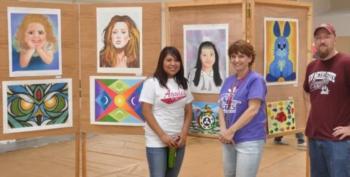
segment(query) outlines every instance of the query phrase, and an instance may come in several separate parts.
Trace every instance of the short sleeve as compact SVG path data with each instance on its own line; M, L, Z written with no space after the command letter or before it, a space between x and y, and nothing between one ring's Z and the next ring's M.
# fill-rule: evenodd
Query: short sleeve
M186 90L186 104L188 104L192 102L194 98L193 97L191 92L189 88Z
M248 98L249 100L254 99L258 99L264 101L265 101L266 97L267 89L266 84L262 77L257 77L259 78L254 79L251 84L249 89Z
M309 88L308 75L309 74L308 69L310 67L308 67L306 72L305 75L303 86L304 91L308 93L310 92Z
M144 81L142 90L140 95L139 102L143 102L151 104L154 104L155 102L155 88L157 83L156 82L154 78L151 78Z

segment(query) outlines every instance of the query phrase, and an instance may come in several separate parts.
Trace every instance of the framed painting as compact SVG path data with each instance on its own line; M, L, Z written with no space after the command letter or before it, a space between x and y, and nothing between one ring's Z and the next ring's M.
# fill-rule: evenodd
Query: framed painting
M102 73L135 73L141 76L142 72L142 29L143 31L142 22L142 7L111 7L106 8L96 8L97 32L97 72Z
M189 79L190 87L191 91L197 93L219 93L224 80L228 75L228 58L227 54L228 46L228 24L199 24L197 25L184 25L183 29L184 31L184 57L185 77Z
M271 135L278 134L290 131L296 130L296 124L295 109L294 100L280 100L282 101L267 102L267 119L268 125L267 123L268 129L268 134Z
M2 81L3 101L3 127L4 133L10 133L25 132L61 128L72 127L72 120L73 116L72 105L72 79L56 79L54 80L38 80L16 81Z
M8 39L9 61L9 73L10 77L29 76L62 75L61 32L61 24L60 9L29 8L13 7L7 7L8 23Z
M90 76L90 120L91 124L102 125L115 125L138 126L144 126L144 119L142 114L141 105L139 98L142 88L145 77L140 77L98 76Z
M299 44L298 23L298 19L284 18L265 18L264 23L264 77L268 85L274 85L297 84L298 82L298 50Z
M193 112L192 121L190 127L190 133L194 135L205 136L217 136L220 130L218 116L218 109L219 107L217 103L201 102L193 102L192 104Z

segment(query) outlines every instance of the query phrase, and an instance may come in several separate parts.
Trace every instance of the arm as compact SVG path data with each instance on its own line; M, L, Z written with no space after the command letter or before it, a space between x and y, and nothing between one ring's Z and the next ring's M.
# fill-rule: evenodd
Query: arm
M46 50L41 47L38 48L36 48L36 50L42 60L45 64L51 64L51 63L53 59L53 51L51 50L44 51Z
M177 144L178 146L179 147L180 147L186 144L186 140L188 133L189 128L191 123L192 117L192 103L187 103L189 104L186 104L184 109L185 109L184 125L183 126L181 131L180 138Z
M232 142L232 138L229 140L228 140L224 138L224 133L225 135L227 131L225 119L223 110L221 109L223 108L219 108L218 112L219 120L220 130L219 137L219 141L222 143L227 144L231 144Z
M232 140L233 137L236 131L243 127L251 121L253 117L257 114L260 108L261 104L261 100L257 99L252 99L248 101L249 106L248 107L234 124L222 135L225 140Z
M33 53L34 55L35 49L33 48L31 48L27 50L23 49L20 52L20 67L24 68L28 66L32 57Z
M176 140L174 139L170 136L165 133L159 125L154 116L152 112L153 105L148 103L142 102L142 112L144 116L146 121L153 131L156 133L163 143L170 147L177 147Z

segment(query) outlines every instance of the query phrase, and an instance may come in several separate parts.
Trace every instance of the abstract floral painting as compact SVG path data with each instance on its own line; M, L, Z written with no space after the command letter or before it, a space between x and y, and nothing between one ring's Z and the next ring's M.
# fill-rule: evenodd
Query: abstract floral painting
M139 98L142 88L145 77L125 77L103 76L90 76L90 120L91 124L106 125L119 125L138 126L142 126L144 123L144 119L141 110L141 103L139 102Z
M273 18L267 17L263 20L265 21L264 26L264 76L266 81L268 85L296 84L298 76L298 37L298 19L282 18Z
M33 131L68 127L72 127L72 83L71 79L57 79L53 80L42 80L20 81L2 81L3 101L3 127L4 133L9 133Z
M268 102L267 103L267 108L268 128L268 134L271 135L282 133L295 130L296 128L295 108L294 101L292 100L280 100L282 101Z
M190 132L192 134L206 136L216 136L220 129L219 127L218 112L218 104L216 103L200 102L193 102L192 104L193 110L192 123L191 121Z

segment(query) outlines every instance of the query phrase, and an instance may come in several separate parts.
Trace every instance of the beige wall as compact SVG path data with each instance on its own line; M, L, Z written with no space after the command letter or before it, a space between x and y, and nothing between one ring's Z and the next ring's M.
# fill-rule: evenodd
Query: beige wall
M345 52L350 54L350 36L340 36L342 37L337 37L336 42L336 48L338 51Z

